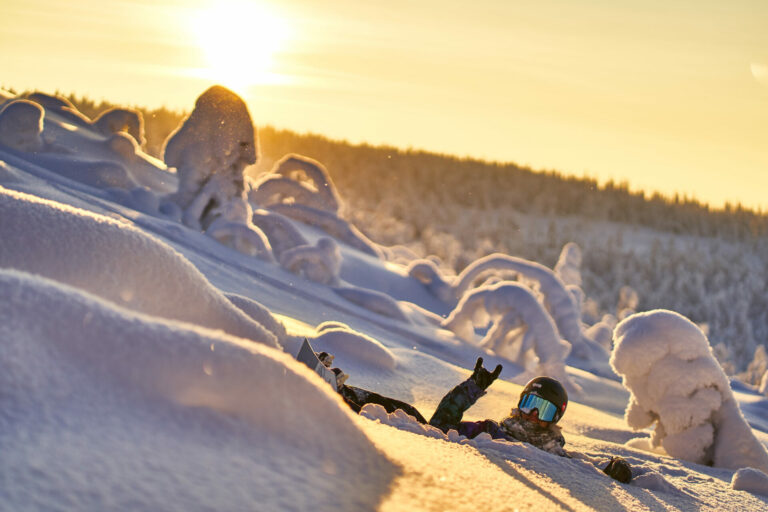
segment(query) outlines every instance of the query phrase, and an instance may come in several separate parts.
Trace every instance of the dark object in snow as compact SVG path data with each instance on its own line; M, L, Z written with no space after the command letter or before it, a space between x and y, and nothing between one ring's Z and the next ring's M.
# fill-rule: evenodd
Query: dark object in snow
M326 353L316 354L313 350L306 337L305 338L297 354L296 359L306 365L315 372L338 391L338 375L328 369L334 357Z
M602 471L612 478L622 483L630 483L632 476L630 466L624 458L614 456Z
M412 416L420 423L425 424L428 422L415 407L405 402L381 395L371 391L352 386L342 385L340 392L345 401L355 412L359 412L365 404L371 403L381 405L390 414L399 409Z
M477 359L475 367L470 379L474 381L480 389L485 390L497 379L500 374L502 369L502 365L497 365L493 372L490 372L483 367L483 358L481 357Z

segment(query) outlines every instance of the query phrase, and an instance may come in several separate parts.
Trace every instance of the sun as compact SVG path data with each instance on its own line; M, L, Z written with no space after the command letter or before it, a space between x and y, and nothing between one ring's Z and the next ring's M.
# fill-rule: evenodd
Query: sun
M274 71L274 57L283 48L290 35L290 28L287 22L279 16L270 4L252 0L236 0L214 1L209 6L195 12L191 25L196 40L205 61L205 66L202 73L204 77L226 86L238 92L244 92L249 86L279 81L279 76Z

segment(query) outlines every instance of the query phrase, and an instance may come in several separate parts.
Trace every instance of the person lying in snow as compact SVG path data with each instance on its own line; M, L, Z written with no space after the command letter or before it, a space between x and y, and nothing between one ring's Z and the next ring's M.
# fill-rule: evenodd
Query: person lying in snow
M474 422L462 421L463 414L481 397L486 393L486 389L498 378L503 367L499 364L491 373L483 367L483 360L480 356L470 377L455 387L443 397L429 422L410 404L344 384L348 376L336 367L331 370L336 374L338 391L349 406L357 412L367 403L375 403L383 406L389 414L400 408L421 423L427 423L438 428L446 433L450 430L455 430L461 435L471 439L484 432L489 434L492 438L526 442L540 449L559 456L570 457L564 449L565 439L557 423L562 417L568 405L568 395L561 383L555 379L543 376L537 377L528 382L521 393L517 406L500 422L488 419ZM603 471L620 482L627 483L632 479L630 465L621 457L613 457ZM328 369L334 357L322 352L317 356Z

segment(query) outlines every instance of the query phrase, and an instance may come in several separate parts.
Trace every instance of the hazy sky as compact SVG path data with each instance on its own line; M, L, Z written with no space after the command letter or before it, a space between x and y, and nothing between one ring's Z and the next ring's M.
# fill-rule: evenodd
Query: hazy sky
M236 90L248 101L255 123L319 133L356 142L368 141L518 163L583 176L629 182L632 188L686 194L718 206L729 200L768 210L768 1L762 0L597 0L589 1L563 0L388 1L230 0L0 0L0 86L70 92L121 103L191 109L196 98L209 84L220 83Z

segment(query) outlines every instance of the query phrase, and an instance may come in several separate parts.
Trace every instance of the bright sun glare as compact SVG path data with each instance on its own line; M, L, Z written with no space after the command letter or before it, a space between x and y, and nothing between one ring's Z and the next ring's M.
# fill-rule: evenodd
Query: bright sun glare
M213 0L208 7L197 11L192 21L192 27L198 44L204 55L206 66L203 72L204 76L241 93L249 86L280 81L278 76L273 70L275 54L281 50L289 37L289 25L275 13L271 5L255 0L233 0L217 1Z

